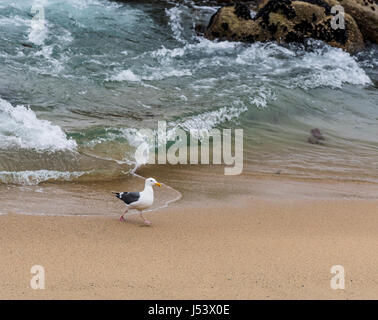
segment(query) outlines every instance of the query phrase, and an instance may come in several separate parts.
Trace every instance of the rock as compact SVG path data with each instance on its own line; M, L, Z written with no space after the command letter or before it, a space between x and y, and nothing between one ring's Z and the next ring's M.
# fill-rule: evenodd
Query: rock
M230 6L235 4L235 0L194 0L195 5L212 6ZM207 21L205 24L201 21L202 22L197 22L194 28L197 35L202 36L204 35L207 28ZM246 1L241 0L243 1L238 1L238 3L242 4L248 7L248 8L252 10L257 11L257 4L258 6L257 0L244 0ZM250 14L249 10L248 9L248 14Z
M308 138L308 142L311 144L316 144L323 145L325 144L321 141L311 136L311 137Z
M195 27L195 31L197 35L202 36L205 34L206 30L207 29L205 25L201 24L196 24Z
M337 5L341 5L346 13L353 17L357 24L359 28L364 39L370 41L374 43L378 43L378 5L377 1L371 0L323 0L331 7ZM269 0L257 0L257 10L259 10L266 5Z
M312 144L319 144L323 145L324 144L323 142L325 139L323 135L321 133L319 129L316 128L311 130L311 136L308 138L308 142Z
M266 5L269 0L257 0L257 10L259 10Z
M316 128L311 130L311 135L315 138L319 140L325 140L325 139L321 133L319 129Z
M32 48L34 47L30 44L26 43L22 43L21 44L23 47Z
M378 43L378 4L376 0L337 0L325 0L330 6L341 5L346 13L353 17L357 24L364 38L374 43Z
M293 42L303 42L309 38L322 40L331 45L345 50L354 53L364 48L364 42L360 31L354 19L349 15L345 13L345 29L332 29L331 25L331 21L334 16L330 13L331 7L325 2L321 0L269 0L257 13L253 20L250 15L249 9L246 5L240 4L220 8L212 17L205 33L206 38L234 41L252 42L259 41L263 42L270 41L276 41L280 43Z
M253 42L255 38L250 38L258 35L259 28L256 24L256 22L251 18L250 11L248 15L244 14L242 18L241 12L249 10L247 6L240 4L235 4L237 5L227 7L223 7L218 10L211 18L205 34L206 37L212 40L218 38L222 40L239 41L246 41Z

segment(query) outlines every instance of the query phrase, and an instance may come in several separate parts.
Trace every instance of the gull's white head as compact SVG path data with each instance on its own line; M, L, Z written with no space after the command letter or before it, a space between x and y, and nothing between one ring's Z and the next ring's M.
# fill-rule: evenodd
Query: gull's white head
M153 186L157 185L157 186L161 187L161 184L157 182L154 178L148 178L147 180L146 178L145 185L148 186Z

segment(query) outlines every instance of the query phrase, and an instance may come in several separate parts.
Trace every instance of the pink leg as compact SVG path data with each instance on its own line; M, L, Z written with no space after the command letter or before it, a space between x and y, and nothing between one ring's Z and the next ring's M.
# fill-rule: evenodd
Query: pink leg
M128 208L126 206L126 209L124 213L120 216L119 221L122 222L126 221L124 217L124 215L128 212Z
M140 215L143 220L145 224L150 225L151 225L151 222L149 220L145 219L145 218L141 212Z

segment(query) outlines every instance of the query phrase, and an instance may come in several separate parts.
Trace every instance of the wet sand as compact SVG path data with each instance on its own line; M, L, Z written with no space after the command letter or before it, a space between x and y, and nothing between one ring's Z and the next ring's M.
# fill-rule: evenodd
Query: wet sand
M146 215L153 223L152 227L143 226L137 216L130 216L127 223L120 223L115 216L79 217L39 216L8 214L0 216L1 233L0 299L225 299L378 299L378 254L376 249L378 242L378 227L377 200L373 198L352 197L351 190L355 190L356 195L365 187L354 184L324 184L321 188L313 183L285 183L274 181L265 181L260 184L270 184L270 191L288 189L286 196L280 195L271 198L258 193L221 200L197 201L184 199L168 207ZM46 272L46 290L33 290L30 286L30 268L34 265L42 265ZM345 290L334 290L330 288L331 270L332 265L342 265L346 270ZM327 190L328 197L306 196L304 190ZM337 195L328 191L332 189L341 190ZM377 190L375 185L368 190Z

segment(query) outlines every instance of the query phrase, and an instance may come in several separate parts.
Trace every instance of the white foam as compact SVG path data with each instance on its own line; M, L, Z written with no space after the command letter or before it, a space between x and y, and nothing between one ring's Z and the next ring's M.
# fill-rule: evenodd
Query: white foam
M33 16L30 23L30 27L28 39L31 42L37 45L43 45L46 38L47 38L48 32L47 22L45 14L45 8L47 4L48 0L34 0L31 9Z
M116 75L112 76L109 80L114 81L124 81L137 82L141 80L141 78L135 74L129 69L122 71Z
M37 72L40 73L48 73L54 75L55 75L64 69L64 62L68 59L64 56L60 57L60 59L59 60L52 57L54 46L52 45L46 46L48 45L44 45L41 49L35 53L35 56L45 58L48 63L43 67L37 68Z
M262 72L276 69L286 65L287 59L294 58L296 53L288 49L275 43L254 43L242 49L237 55L235 61L237 64L254 66L258 67Z
M193 44L186 44L182 47L168 49L163 46L157 50L146 53L139 57L140 58L147 54L158 60L158 67L152 67L144 66L143 70L137 72L129 69L123 70L112 76L107 79L109 81L125 81L136 82L144 80L152 81L153 80L161 80L172 77L181 77L193 75L196 69L209 66L211 64L218 65L224 62L222 59L217 58L217 53L232 54L239 45L240 47L240 43L230 42L226 41L218 42L211 41L204 38L199 38L197 42ZM204 54L209 58L200 60L197 64L190 67L189 63L187 68L182 68L182 65L177 65L176 58L185 56L189 54L195 55ZM231 62L231 58L226 58Z
M223 41L219 42L198 38L198 42L193 44L186 44L182 47L170 49L163 47L150 53L151 57L156 58L162 66L173 68L177 65L176 59L189 55L199 55L203 56L189 71L215 66L232 67L234 64L252 66L255 70L252 76L265 82L274 82L278 77L281 84L289 88L294 88L298 87L306 89L321 87L341 88L345 84L368 85L372 83L370 78L358 64L355 58L341 49L329 46L319 41L308 42L321 48L306 51L302 49L284 47L275 43L257 43L246 45L240 43ZM274 75L275 79L270 76Z
M35 113L30 108L23 106L18 106L14 107L8 102L0 98L0 148L17 147L27 149L34 149L40 151L45 151L76 150L77 146L76 142L71 139L67 139L66 135L60 127L46 120L42 120L38 119Z
M173 68L164 68L158 67L156 68L150 68L146 71L144 75L138 75L129 69L122 71L115 75L110 77L107 81L120 81L139 82L142 80L162 80L166 78L173 77L178 77L189 76L193 73L188 69L177 70Z
M184 31L182 22L182 18L181 16L183 12L179 6L176 6L165 10L166 13L169 18L169 26L170 26L173 33L174 38L179 42L183 43L187 43L186 42L182 35L183 31Z
M326 46L322 49L316 50L313 52L306 52L303 56L296 60L296 63L292 67L292 71L299 69L308 69L307 73L299 75L287 82L287 86L291 88L296 87L307 89L321 87L341 88L343 84L364 85L368 85L372 83L369 77L350 54L342 50L342 49Z
M70 181L81 176L87 172L67 172L47 170L37 170L35 171L24 171L14 172L4 171L0 171L0 182L7 184L30 185L37 185L43 182L50 181L58 181L56 180L65 181Z
M172 122L168 124L171 129L169 129L167 136L174 135L174 130L177 128L181 128L187 131L194 130L198 130L204 135L208 134L210 130L226 122L231 121L237 120L240 116L240 115L248 110L247 106L240 101L235 101L233 106L225 107L216 110L210 111L196 115L180 121Z
M103 1L99 0L68 0L64 1L68 3L73 7L81 10L87 8L91 6L98 6L102 8L100 9L104 9L119 8L121 5L114 2Z
M41 25L43 24L39 23L33 23L32 21L28 39L29 41L37 45L43 45L44 42L47 36L48 32L47 28Z
M66 29L62 29L60 32L62 33L58 36L59 42L68 43L72 42L73 40L73 38L71 32Z
M258 108L263 108L267 107L268 102L274 100L277 98L275 93L268 87L262 87L258 88L257 92L249 98L250 103L254 105Z
M288 88L296 88L311 89L320 87L341 88L344 84L363 85L369 85L372 83L370 78L358 64L355 58L348 53L339 48L334 48L319 41L311 40L308 45L319 46L310 50L285 48L274 43L264 44L257 43L252 45L237 57L236 62L240 64L255 65L257 70L258 77L265 81L272 81L271 76L279 79L280 83L284 85Z
M30 26L30 19L25 19L21 17L16 15L17 16L7 17L1 17L0 20L0 25L3 26L7 26L9 25L17 27L24 26Z
M163 70L160 68L151 68L151 75L147 75L142 77L143 80L160 80L171 77L179 77L188 76L192 75L192 74L191 70L187 69L180 69L180 70L172 68L167 69Z
M187 54L199 54L199 53L208 55L214 58L217 53L233 53L235 49L241 45L240 43L236 42L220 41L222 42L212 41L205 38L198 38L196 43L186 44L182 47L168 49L163 46L161 48L149 53L153 57L162 59L164 60L160 60L166 64L173 58L181 57Z

